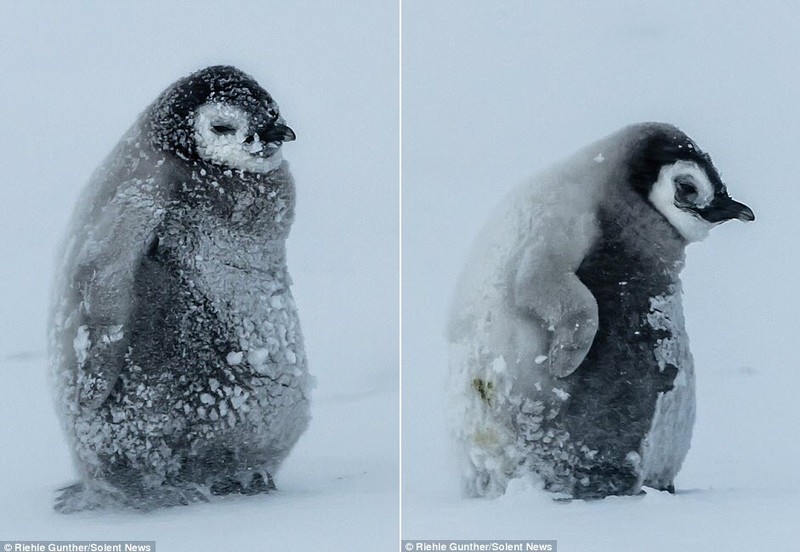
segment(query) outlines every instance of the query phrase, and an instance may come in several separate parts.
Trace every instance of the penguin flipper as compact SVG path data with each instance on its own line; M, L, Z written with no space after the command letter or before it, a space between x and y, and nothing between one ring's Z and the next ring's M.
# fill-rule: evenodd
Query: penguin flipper
M548 365L550 373L556 377L565 377L573 373L584 360L590 349L598 328L598 317L596 300L591 303L587 301L585 308L569 313L552 326L550 345L548 353Z
M95 408L102 404L111 392L124 366L129 341L127 333L134 298L134 282L137 266L145 256L151 253L157 241L156 230L161 221L163 209L157 209L157 198L131 180L121 184L118 191L94 220L84 221L83 239L76 249L70 285L76 307L75 333L69 338L76 355L77 385L77 398L81 405Z
M541 239L526 248L520 258L513 283L514 301L518 314L532 322L540 325L547 335L548 341L545 350L538 353L546 353L549 371L555 377L563 378L574 372L583 361L591 347L598 328L598 308L596 299L575 273L573 266L578 263L546 250L547 245Z

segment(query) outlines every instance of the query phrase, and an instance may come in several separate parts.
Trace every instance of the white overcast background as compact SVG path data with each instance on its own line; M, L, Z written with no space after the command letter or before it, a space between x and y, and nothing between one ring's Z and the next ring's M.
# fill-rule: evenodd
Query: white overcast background
M0 320L0 540L84 540L121 539L156 540L157 550L391 550L398 539L398 164L398 8L394 1L278 2L1 2L0 7L0 154L2 161L0 233L0 272L2 316ZM65 516L51 511L56 489L75 480L46 383L45 333L47 305L57 247L83 183L144 108L168 85L190 72L212 64L232 64L250 74L272 93L299 139L283 148L298 185L296 219L288 244L289 264L312 372L319 383L312 396L312 424L276 476L279 492L267 496L231 498L209 504L141 514L87 513Z
M558 550L740 550L755 546L784 551L794 541L800 508L800 432L797 328L799 247L797 152L800 148L800 6L790 2L552 2L517 0L486 2L403 0L403 300L403 537L408 538L473 538L558 539ZM446 359L445 317L453 286L473 239L492 209L511 189L541 169L625 125L643 120L675 123L712 155L733 197L754 208L755 223L728 222L713 231L707 241L689 246L683 278L685 314L697 371L698 413L692 447L677 481L678 495L649 492L647 496L558 504L533 492L520 492L494 500L462 500L449 453L444 415Z

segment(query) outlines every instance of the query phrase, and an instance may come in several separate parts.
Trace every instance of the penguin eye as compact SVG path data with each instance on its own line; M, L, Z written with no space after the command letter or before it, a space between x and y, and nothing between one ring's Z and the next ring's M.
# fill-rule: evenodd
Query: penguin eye
M684 177L679 177L675 179L676 189L679 191L680 195L690 201L696 200L698 196L698 192L697 188L690 178Z
M236 133L236 128L228 125L222 124L217 124L210 126L213 132L219 135L230 135Z

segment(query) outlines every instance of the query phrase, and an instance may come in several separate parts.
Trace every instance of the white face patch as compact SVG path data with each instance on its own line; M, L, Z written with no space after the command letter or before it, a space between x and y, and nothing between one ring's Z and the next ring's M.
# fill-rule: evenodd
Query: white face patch
M680 207L677 203L682 202L700 208L708 206L714 198L714 188L704 170L695 163L688 161L677 161L676 163L662 167L649 195L649 199L656 208L679 232L689 242L699 241L705 238L710 230L716 225L707 221L700 216ZM676 194L682 198L678 201Z
M267 148L267 144L259 140L257 134L251 142L244 141L250 136L250 116L240 108L222 103L208 103L196 109L194 119L194 137L199 156L206 161L249 172L266 173L278 167L282 161L280 148L267 158L258 154ZM275 143L269 147L276 147Z

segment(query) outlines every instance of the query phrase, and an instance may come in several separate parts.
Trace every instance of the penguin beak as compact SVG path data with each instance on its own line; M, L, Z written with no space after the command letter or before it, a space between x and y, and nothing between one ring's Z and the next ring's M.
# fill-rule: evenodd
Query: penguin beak
M296 134L291 128L284 124L280 123L276 123L259 130L257 133L261 142L268 143L287 142L296 140Z
M755 216L752 210L747 206L725 195L725 196L715 199L701 214L706 220L712 223L720 223L728 220L735 219L745 222L755 220Z

